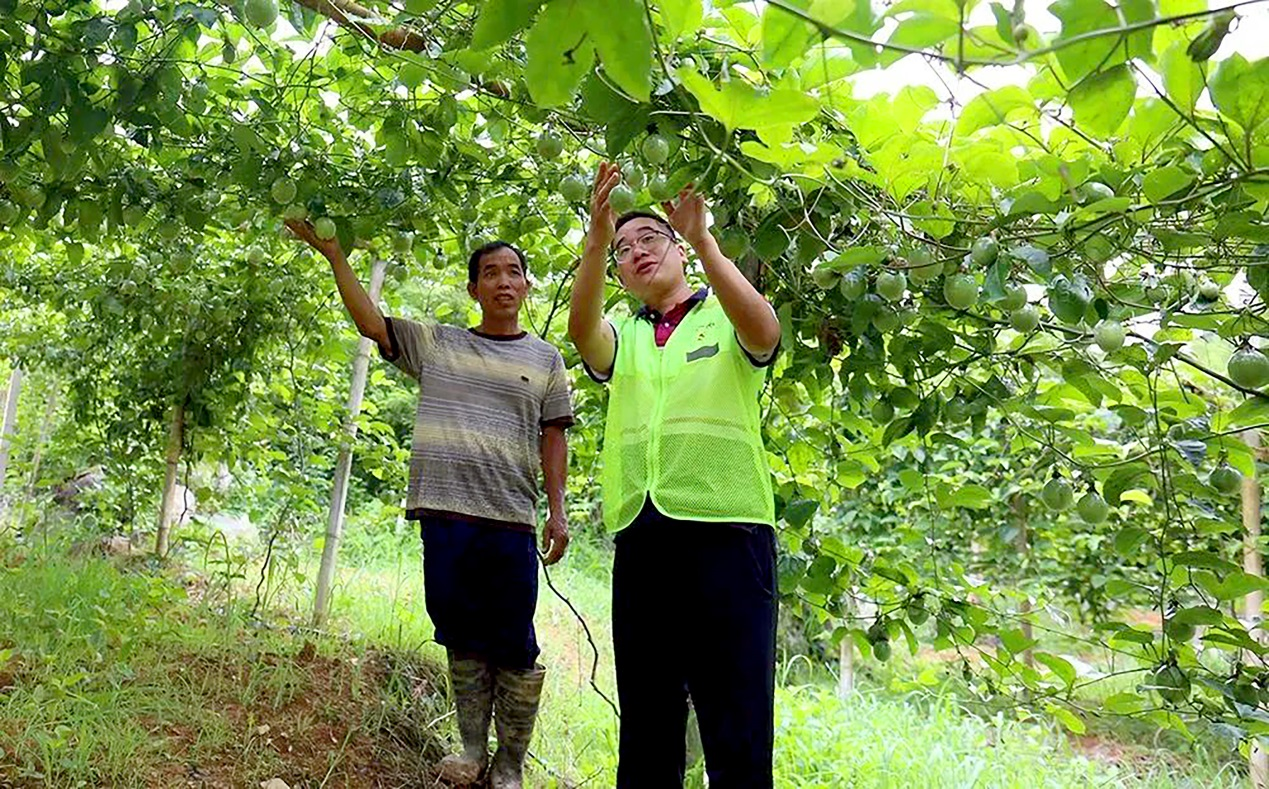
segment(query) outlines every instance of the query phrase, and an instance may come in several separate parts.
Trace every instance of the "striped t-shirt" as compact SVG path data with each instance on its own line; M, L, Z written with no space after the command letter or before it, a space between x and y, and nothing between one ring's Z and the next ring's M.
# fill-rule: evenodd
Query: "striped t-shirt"
M381 349L384 358L421 383L413 435L406 508L410 519L453 516L530 530L536 522L541 434L544 425L570 426L573 420L567 374L561 354L554 346L531 335L494 336L450 326L388 318L387 325L390 349Z

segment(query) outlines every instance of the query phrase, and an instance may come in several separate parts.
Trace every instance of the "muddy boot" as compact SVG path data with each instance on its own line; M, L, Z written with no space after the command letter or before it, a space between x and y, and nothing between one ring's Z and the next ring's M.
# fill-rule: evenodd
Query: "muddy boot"
M463 753L447 755L440 763L437 774L443 781L456 786L468 786L478 782L485 770L488 758L488 734L491 718L494 690L494 672L487 662L479 658L458 655L451 651L448 655L452 691L455 699L457 721L463 744Z
M497 670L495 686L495 722L498 744L490 772L490 789L523 789L523 768L539 706L546 669L539 665L532 669L510 670Z

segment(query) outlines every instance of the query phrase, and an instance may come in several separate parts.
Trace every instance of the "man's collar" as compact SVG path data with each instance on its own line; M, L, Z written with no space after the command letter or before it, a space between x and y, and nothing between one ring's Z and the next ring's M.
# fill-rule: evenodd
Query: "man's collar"
M660 322L665 317L661 313L647 305L643 305L636 313L635 317L649 322L655 324ZM674 308L671 310L686 307L690 305L694 306L697 303L706 299L709 294L709 287L702 287Z

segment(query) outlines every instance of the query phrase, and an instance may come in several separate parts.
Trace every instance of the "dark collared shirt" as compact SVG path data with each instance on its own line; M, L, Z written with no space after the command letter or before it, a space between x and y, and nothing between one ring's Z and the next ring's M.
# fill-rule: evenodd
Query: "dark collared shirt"
M664 347L673 332L691 310L709 295L708 288L701 288L686 300L676 305L663 315L645 304L636 314L636 318L648 321L655 326L655 339L657 347Z
M657 347L663 347L677 327L693 308L710 296L709 288L703 286L684 301L672 308L663 315L656 310L646 305L642 306L635 314L635 318L652 323L655 329L655 339ZM757 358L741 345L741 350L755 367L763 367L770 366L778 355L779 345L764 359ZM583 368L591 379L599 383L606 383L611 379L612 371L603 376L596 374L583 359ZM614 327L613 333L616 341L616 331Z

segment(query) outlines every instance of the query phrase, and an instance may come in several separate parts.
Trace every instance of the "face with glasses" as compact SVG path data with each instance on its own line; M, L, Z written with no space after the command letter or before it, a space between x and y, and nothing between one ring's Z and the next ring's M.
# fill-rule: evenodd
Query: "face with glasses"
M665 287L673 287L684 275L685 258L677 242L661 223L651 218L639 217L624 224L618 231L611 247L611 254L622 284L636 296L654 293Z

